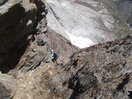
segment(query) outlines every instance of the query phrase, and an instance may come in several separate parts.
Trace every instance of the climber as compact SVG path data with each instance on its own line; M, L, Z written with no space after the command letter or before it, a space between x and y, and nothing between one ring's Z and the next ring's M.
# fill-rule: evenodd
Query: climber
M58 55L55 53L53 49L52 48L50 55L52 58L52 62L57 63L57 61Z

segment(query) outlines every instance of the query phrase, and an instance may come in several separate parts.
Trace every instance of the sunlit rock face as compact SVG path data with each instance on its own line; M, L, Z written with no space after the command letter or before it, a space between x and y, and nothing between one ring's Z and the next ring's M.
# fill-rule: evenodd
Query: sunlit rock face
M48 4L48 7L49 11L47 16L48 22L48 27L57 32L58 33L59 33L71 41L71 43L81 48L89 47L90 46L95 44L112 40L116 39L116 37L114 33L115 31L115 24L116 24L114 19L110 13L106 8L100 1L96 0L46 0Z

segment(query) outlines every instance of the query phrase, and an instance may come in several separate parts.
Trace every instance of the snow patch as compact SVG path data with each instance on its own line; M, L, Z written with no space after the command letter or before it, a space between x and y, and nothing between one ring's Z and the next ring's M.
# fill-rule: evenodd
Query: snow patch
M87 38L85 38L81 36L76 36L72 34L65 30L66 34L68 35L70 40L72 44L79 47L80 48L84 48L89 47L93 45L95 45L95 43L91 40Z

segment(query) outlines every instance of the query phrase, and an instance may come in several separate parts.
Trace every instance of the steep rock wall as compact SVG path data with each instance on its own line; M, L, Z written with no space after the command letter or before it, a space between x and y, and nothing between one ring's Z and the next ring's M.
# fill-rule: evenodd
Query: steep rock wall
M43 1L37 0L8 0L7 2L0 6L0 28L0 59L0 70L3 70L3 72L7 72L8 70L8 69L12 68L16 65L19 60L20 56L24 53L25 50L28 45L29 41L33 38L31 36L34 34L35 28L37 24L37 21L40 20L40 12L45 12L45 4L41 2ZM3 69L5 68L6 70Z

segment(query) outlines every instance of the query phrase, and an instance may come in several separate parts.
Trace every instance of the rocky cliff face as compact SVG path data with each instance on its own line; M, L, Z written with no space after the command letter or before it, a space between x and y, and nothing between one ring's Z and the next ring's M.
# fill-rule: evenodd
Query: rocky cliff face
M131 87L132 89L131 82L132 78L131 77L132 70L131 66L132 52L132 36L129 36L124 39L118 41L110 42L109 42L105 44L98 45L88 48L82 50L74 54L71 58L71 62L68 63L65 68L64 71L66 74L68 78L67 79L63 84L69 86L67 87L73 90L71 97L70 95L70 99L99 99L97 98L103 99L107 98L108 99L131 99Z
M118 40L102 44L100 44L84 49L80 49L72 45L71 42L64 38L49 27L47 25L47 21L46 17L47 11L46 5L44 0L11 0L3 1L0 2L0 24L1 28L0 29L0 53L1 57L0 62L0 70L6 74L0 73L0 99L107 99L132 99L132 67L131 69L132 61L132 35L128 36L123 39ZM59 56L56 63L51 61L50 52L52 48ZM74 5L83 5L82 9L88 7L83 7L91 5L85 5L82 1L81 3L77 0L76 2L72 2L71 8ZM54 12L53 10L61 11L55 7L55 9L51 8L49 14L51 14L51 18ZM66 7L65 4L69 3L66 1L62 6ZM87 10L92 12L90 13L96 13L89 9ZM93 5L97 6L96 5L95 1L93 1ZM57 3L63 3L62 1Z
M35 28L38 22L45 13L45 7L44 3L42 6L42 1L38 0L39 1L29 0L8 0L4 1L1 1L0 4L4 4L0 6L0 43L0 70L4 71L2 72L7 72L7 71L15 66L19 60L20 57L24 52L29 43L29 42L34 34ZM39 15L42 13L43 11L43 15Z

